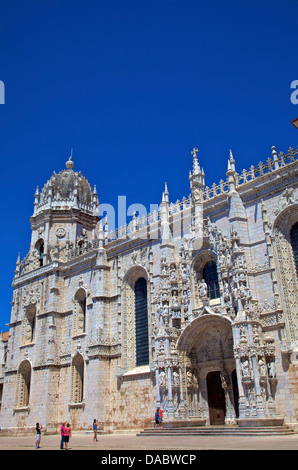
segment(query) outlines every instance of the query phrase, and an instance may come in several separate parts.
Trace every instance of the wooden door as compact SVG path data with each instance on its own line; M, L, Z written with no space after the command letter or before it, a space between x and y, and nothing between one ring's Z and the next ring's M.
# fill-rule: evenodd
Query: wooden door
M225 424L225 414L226 410L225 403L225 396L224 391L221 385L220 372L216 371L214 372L210 372L207 376L207 383L208 401L210 421L210 425L221 425Z

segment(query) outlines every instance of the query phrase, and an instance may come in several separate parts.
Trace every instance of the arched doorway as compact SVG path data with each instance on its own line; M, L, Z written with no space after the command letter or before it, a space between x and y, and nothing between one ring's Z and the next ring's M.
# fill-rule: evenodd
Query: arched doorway
M218 425L235 423L238 416L238 395L237 378L235 372L236 367L233 349L233 339L231 321L226 317L214 313L207 307L203 314L186 327L179 339L177 345L183 356L183 360L186 365L185 371L186 377L191 374L196 376L198 388L195 392L197 395L195 400L190 395L194 389L187 386L185 393L186 397L186 408L195 401L197 405L197 410L192 410L192 416L187 408L186 413L190 418L195 417L205 419L207 424Z

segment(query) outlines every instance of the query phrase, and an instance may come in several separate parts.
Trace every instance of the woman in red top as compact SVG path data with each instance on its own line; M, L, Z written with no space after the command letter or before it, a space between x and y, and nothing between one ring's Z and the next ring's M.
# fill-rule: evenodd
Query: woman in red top
M163 428L163 423L162 425L163 419L162 414L162 410L163 409L159 408L159 427L162 428Z
M69 423L67 423L65 428L64 429L64 435L65 449L68 449L69 438L71 437L71 428Z

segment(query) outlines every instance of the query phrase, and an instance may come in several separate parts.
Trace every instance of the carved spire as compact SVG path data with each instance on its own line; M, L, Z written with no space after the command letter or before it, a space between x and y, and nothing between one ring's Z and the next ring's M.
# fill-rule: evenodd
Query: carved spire
M162 195L162 201L160 205L161 228L162 236L162 240L164 241L169 240L170 236L169 219L169 194L167 186L167 183L165 183L165 190Z
M20 274L20 253L19 251L16 263L15 276L19 276Z
M99 203L97 191L96 185L94 185L94 187L92 195L92 199L93 209L94 215L98 215L97 213L97 209L99 205Z
M99 243L99 247L102 248L104 244L104 232L102 222L100 219L99 226L98 235Z
M201 173L201 170L198 161L197 155L198 149L195 147L194 147L191 153L193 156L193 176Z
M34 213L35 215L37 211L37 207L39 203L39 188L37 185L34 197Z
M276 150L276 148L277 147L273 146L271 148L272 153L272 157L274 164L274 168L275 170L279 168L278 157Z
M190 184L192 193L196 201L202 201L203 199L203 195L205 184L205 174L203 168L202 171L198 162L197 154L198 150L195 146L191 153L193 156L193 172L190 171L189 176Z
M236 172L235 167L235 160L232 153L232 150L230 150L230 157L228 161L228 169L226 174L228 178L229 190L230 193L234 192L236 189L236 180L235 176Z
M230 159L228 161L228 172L229 170L234 172L236 171L235 168L235 160L232 153L232 151L230 148Z
M36 187L35 196L34 194L35 202L34 201L35 205L37 203L38 205L39 193L39 186Z
M169 194L167 186L167 183L165 183L165 189L162 195L162 202L170 203L169 202Z

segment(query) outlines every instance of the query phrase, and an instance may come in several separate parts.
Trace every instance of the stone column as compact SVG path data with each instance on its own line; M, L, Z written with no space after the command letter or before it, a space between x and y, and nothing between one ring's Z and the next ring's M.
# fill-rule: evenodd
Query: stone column
M160 396L159 377L159 370L157 366L156 366L155 370L156 384L156 403L157 407L160 407L161 403Z
M258 357L256 353L257 352L253 352L251 359L253 369L254 379L254 383L256 398L256 412L258 417L265 417L265 406L263 398L261 391L258 364Z
M241 364L240 357L236 355L235 359L236 365L236 371L238 388L239 396L238 404L239 408L239 418L243 418L245 417L246 405L246 401L243 387L242 378Z
M168 416L170 419L174 417L173 399L172 396L172 369L169 365L167 368L168 390Z
M180 365L179 368L179 374L180 392L180 403L179 410L180 416L181 418L185 418L185 406L184 395L183 378L182 369Z

